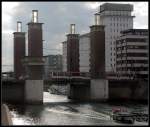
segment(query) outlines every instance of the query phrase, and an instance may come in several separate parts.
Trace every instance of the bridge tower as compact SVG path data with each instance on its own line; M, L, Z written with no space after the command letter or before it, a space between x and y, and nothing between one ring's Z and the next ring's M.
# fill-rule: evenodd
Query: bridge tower
M44 64L43 53L43 47L42 30L42 24L44 23L39 23L38 20L38 10L32 10L32 21L27 24L28 26L28 56L25 57L23 62L26 68L26 74L27 78L25 86L25 94L26 102L29 103L43 103L43 83L44 85L43 78L43 68Z
M102 25L100 25L100 21L99 14L95 14L95 25L90 26L90 36L91 40L90 45L91 49L90 60L90 68L91 78L105 78L105 35L104 26Z
M42 79L43 77L43 67L44 63L43 54L43 47L42 30L42 24L44 23L39 23L38 20L38 10L32 10L32 21L27 24L28 26L28 56L26 56L24 60L24 64L26 65L26 72L28 79L37 80Z
M70 27L70 34L67 35L67 72L79 72L79 34L75 34L75 24L71 24Z
M96 100L101 101L99 100L104 100L108 99L108 80L105 79L105 33L104 26L102 25L100 25L100 18L99 14L96 13L95 16L95 25L90 26L90 40L91 38L90 45L91 49L90 60L90 68L91 78L90 95L92 100Z
M24 67L21 62L21 59L24 58L25 54L25 32L22 32L22 22L18 21L17 24L17 32L12 33L14 34L14 68L15 78L17 79L21 79L21 78L24 74L25 70Z

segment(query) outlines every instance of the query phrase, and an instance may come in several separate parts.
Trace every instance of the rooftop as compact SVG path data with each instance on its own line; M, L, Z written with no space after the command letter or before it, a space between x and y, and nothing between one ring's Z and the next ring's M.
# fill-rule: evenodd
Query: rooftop
M110 3L106 3L100 6L100 12L105 11L133 11L133 5L129 4L116 4L112 3L114 4Z

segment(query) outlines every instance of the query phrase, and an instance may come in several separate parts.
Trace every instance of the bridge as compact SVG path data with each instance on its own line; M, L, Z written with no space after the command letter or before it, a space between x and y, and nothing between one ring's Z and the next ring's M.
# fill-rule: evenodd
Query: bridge
M49 78L44 80L44 82L48 82L61 85L62 84L69 84L67 83L73 84L77 84L75 85L80 84L86 84L90 83L90 75L89 73L73 72L51 72Z
M26 96L30 96L34 98L38 98L39 94L35 88L31 91L29 87L33 87L32 84L34 85L34 88L37 84L39 88L40 87L41 91L44 91L45 87L47 89L51 84L62 85L68 85L69 87L69 94L67 95L69 99L83 100L96 99L96 97L100 97L112 99L123 99L146 100L147 98L147 84L145 81L141 81L128 79L121 79L121 80L117 78L107 77L107 79L108 83L103 80L96 79L94 80L91 79L89 73L72 73L56 72L52 72L49 77L48 79L44 79L43 81L43 85L38 84L32 80L31 79L31 84L25 85L28 80L24 79L20 80L16 80L8 73L4 73L4 75L8 74L8 75L7 79L6 77L2 79L2 92L3 100L10 102L15 102L19 103L26 102ZM43 95L40 95L40 96L42 100ZM42 94L42 93L43 92L39 93Z

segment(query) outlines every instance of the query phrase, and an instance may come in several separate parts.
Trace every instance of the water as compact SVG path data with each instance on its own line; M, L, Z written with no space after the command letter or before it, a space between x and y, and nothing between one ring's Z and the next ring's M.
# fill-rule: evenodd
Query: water
M44 92L44 104L42 105L9 105L11 111L13 123L15 125L127 125L125 124L115 122L110 118L110 114L113 107L124 107L130 110L139 109L148 109L148 105L138 104L134 104L130 103L126 104L127 103L121 104L122 103L116 104L96 103L89 103L73 102L70 100L66 98L68 97L61 95L57 95L49 94L48 92ZM134 125L148 125L148 123L144 122L135 122Z

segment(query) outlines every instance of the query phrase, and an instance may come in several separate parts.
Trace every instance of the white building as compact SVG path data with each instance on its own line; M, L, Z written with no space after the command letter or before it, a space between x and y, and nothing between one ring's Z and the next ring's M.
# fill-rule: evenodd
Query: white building
M80 72L89 72L90 70L90 34L89 33L85 33L87 34L80 35L79 40L79 60Z
M105 71L108 72L115 72L116 70L116 45L115 41L120 35L120 31L122 31L128 29L132 29L133 27L133 20L134 16L131 15L131 13L133 10L133 5L127 4L116 4L106 3L100 6L100 13L99 11L100 17L100 25L105 25L105 60Z
M65 42L62 42L62 49L63 47L62 54L62 70L63 72L67 72L67 41L63 41Z

